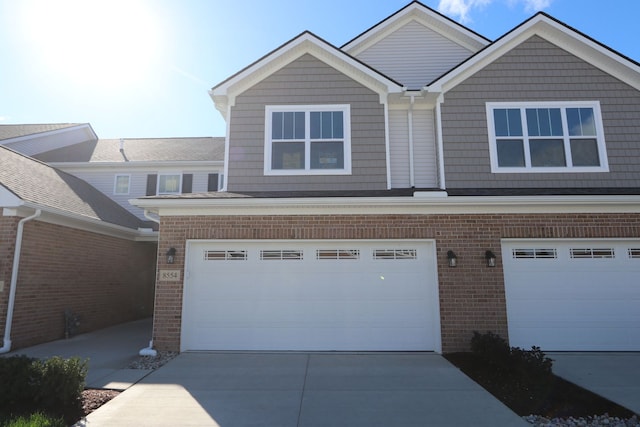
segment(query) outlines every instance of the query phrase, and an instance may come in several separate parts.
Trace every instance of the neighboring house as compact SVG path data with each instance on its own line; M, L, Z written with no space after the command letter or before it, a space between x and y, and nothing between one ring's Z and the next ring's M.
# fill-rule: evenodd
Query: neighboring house
M547 350L640 350L640 65L546 14L539 13L493 42L415 1L339 48L305 31L210 90L213 101L227 121L223 192L145 197L132 203L160 216L160 224L153 341L159 350L410 350L448 352L467 349L473 331L494 331L522 348L537 345Z
M83 180L0 145L0 295L0 330L4 339L1 352L62 338L69 332L84 332L152 315L157 234L142 221ZM80 320L70 330L66 327L65 312Z
M83 179L141 219L146 219L143 210L131 205L128 200L143 196L161 194L180 194L196 192L218 191L223 184L224 138L156 138L134 139L99 139L88 125L53 124L49 125L0 125L0 144L45 162L52 166L73 174Z

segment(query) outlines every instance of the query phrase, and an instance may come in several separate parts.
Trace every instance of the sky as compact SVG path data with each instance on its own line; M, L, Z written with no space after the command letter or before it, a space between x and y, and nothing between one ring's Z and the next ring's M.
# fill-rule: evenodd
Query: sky
M308 30L339 47L411 2L407 0L325 0L321 1L291 0L0 0L0 124L31 123L90 123L99 138L139 138L225 136L226 125L208 94L209 89L304 31ZM493 41L540 10L544 11L635 61L640 61L640 0L429 0L423 0L425 4Z

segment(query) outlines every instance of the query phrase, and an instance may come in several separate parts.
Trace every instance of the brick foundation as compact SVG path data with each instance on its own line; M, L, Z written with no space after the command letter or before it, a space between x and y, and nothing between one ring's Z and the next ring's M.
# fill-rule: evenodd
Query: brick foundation
M176 247L178 255L171 269L184 269L185 240L191 239L432 239L436 241L440 303L442 344L443 352L466 351L473 331L491 331L507 337L507 321L502 264L500 260L500 238L640 238L640 214L536 214L524 215L502 214L482 215L369 215L297 216L217 216L163 217L161 223L158 269L169 268L165 263L164 252L170 247ZM154 344L160 350L179 350L182 308L182 282L158 282L155 301ZM483 254L488 248L498 256L497 268L487 268ZM452 250L458 255L458 268L448 268L446 255L447 250Z

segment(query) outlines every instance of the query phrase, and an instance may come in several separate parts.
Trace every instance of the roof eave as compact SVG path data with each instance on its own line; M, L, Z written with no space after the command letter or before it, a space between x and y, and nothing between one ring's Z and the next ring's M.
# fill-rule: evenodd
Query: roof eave
M307 53L312 55L332 66L367 87L377 92L382 96L392 92L400 92L404 89L401 84L377 71L310 32L304 32L216 86L210 90L209 94L216 105L217 109L225 116L229 106L235 105L235 97L250 87Z
M448 91L487 65L491 63L519 44L536 35L550 42L623 81L636 89L640 90L640 64L604 45L577 30L542 12L539 12L510 31L465 61L427 85L423 89L429 92L440 93Z

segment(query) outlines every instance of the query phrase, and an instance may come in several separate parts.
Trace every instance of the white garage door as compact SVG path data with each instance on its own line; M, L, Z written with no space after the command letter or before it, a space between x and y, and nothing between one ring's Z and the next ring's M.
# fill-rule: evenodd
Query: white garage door
M226 241L189 241L188 246L183 312L181 349L186 350L440 350L439 308L434 243L422 241Z
M502 243L510 345L529 349L533 344L545 350L572 351L640 351L640 241L624 240L570 240L504 240Z

